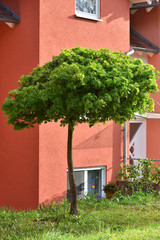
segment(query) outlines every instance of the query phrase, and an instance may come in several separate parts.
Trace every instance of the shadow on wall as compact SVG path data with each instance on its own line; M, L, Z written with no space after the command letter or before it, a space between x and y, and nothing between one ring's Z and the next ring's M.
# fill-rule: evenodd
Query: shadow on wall
M112 125L110 125L108 126L104 129L91 137L84 141L74 147L73 146L73 150L88 149L105 148L111 148L112 146L112 142L108 139L111 139L112 135L112 129L111 131Z
M50 199L46 199L43 203L46 205L48 205L52 202L62 202L63 197L67 198L68 201L72 200L71 199L70 189L67 189L67 191L65 191L60 195L56 195L56 194L52 197ZM78 201L82 196L83 198L84 187L84 183L82 183L78 185L77 188L77 195ZM41 202L40 204L42 204Z
M65 191L59 195L57 194L53 195L51 198L47 199L39 204L43 204L41 203L45 204L47 206L48 205L52 202L62 202L63 197L67 198L66 197L67 195L67 191Z
M120 1L114 0L110 1L106 1L104 0L102 1L101 2L101 17L107 17L107 18L106 22L108 23L120 18L122 18L126 21L129 21L129 14L130 12L129 1L122 0Z
M120 163L122 160L121 144L123 141L123 136L122 132L123 130L120 124L116 124L114 123L109 125L108 125L102 130L92 136L74 147L72 148L75 150L81 150L79 151L86 149L96 149L111 148L113 152L110 167L106 169L107 171L106 177L110 176L109 177L109 181L114 180L116 175L116 171L119 169ZM58 194L58 193L49 198L44 201L44 204L47 205L51 202L54 201L58 202L62 201L63 197L70 199L70 191L68 190L67 192L67 190L63 192ZM80 184L77 188L77 192L80 193L78 197L82 196L84 188L84 184Z

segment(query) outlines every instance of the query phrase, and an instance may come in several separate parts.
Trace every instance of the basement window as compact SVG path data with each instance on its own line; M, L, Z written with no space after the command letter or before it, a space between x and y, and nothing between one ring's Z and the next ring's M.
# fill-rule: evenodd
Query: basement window
M78 200L82 198L89 193L91 193L95 194L97 198L105 197L105 193L103 191L103 187L106 183L106 167L102 166L103 167L97 167L79 168L75 168L74 171L76 184L77 190L77 195ZM68 170L67 173L67 200L71 201L70 200L70 192L69 181Z

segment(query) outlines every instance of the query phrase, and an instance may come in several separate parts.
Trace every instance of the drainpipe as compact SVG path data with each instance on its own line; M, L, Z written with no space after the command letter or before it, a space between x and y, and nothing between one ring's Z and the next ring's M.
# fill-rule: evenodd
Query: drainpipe
M124 124L123 135L123 147L124 145L123 150L123 156L124 160L123 158L124 167L126 167L127 163L127 123L125 120ZM133 54L134 53L134 49L130 49L130 51L126 52L125 55L129 56Z
M124 161L123 164L124 162L124 167L126 167L127 163L127 123L125 120L124 124L123 135L123 147L124 145L123 152Z
M133 54L134 53L134 49L131 49L131 50L125 53L125 55L129 56Z

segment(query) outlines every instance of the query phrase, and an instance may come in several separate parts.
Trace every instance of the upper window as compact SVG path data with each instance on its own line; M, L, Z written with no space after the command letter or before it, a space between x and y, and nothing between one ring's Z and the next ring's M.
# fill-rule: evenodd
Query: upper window
M75 0L75 12L76 16L90 19L95 20L97 20L98 21L100 17L100 5L99 1L101 0Z

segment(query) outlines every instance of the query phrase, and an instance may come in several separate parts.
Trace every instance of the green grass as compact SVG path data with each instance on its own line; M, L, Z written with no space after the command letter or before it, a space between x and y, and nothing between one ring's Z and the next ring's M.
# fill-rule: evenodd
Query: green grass
M59 205L52 203L48 208L44 207L38 210L24 212L26 211L17 212L13 210L0 209L0 240L31 240L35 239L40 240L49 240L53 239L68 240L76 239L83 240L107 240L105 239L114 240L137 240L141 239L148 240L155 239L160 240L160 197L153 194L135 193L134 195L125 197L120 195L111 200L104 199L101 201L97 201L92 195L91 197L87 196L85 200L79 201L79 215L75 216L69 215L69 203L65 201Z

